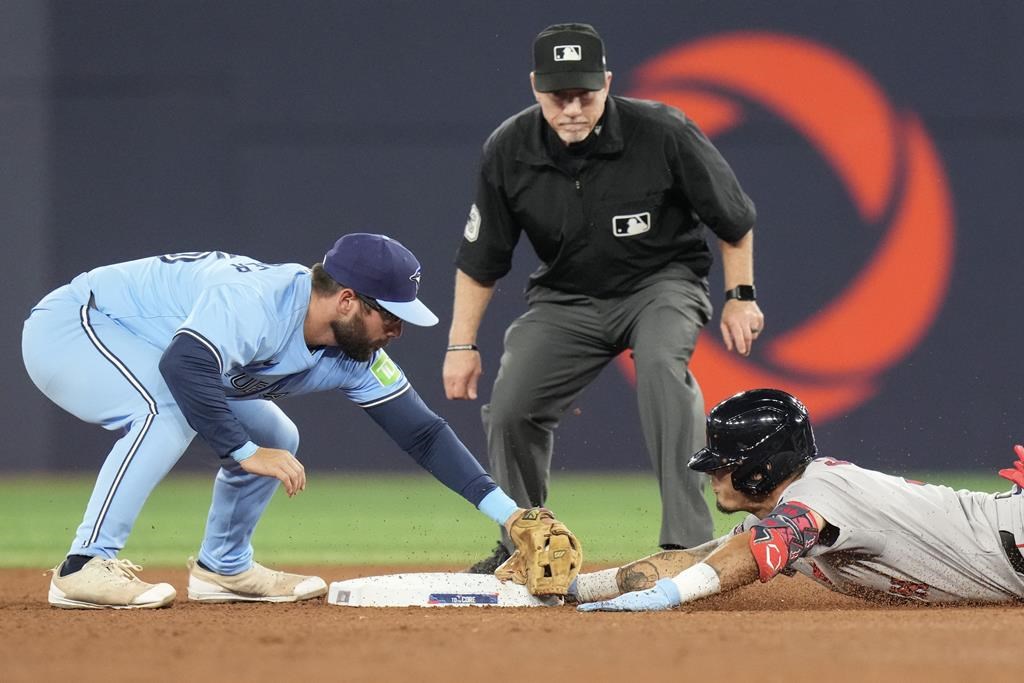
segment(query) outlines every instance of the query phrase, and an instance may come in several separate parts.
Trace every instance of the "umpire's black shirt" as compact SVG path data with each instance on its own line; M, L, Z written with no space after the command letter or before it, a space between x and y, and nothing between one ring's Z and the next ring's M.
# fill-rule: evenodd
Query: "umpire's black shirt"
M705 225L724 241L737 242L753 227L756 210L725 160L694 123L680 111L660 103L614 96L608 98L603 118L583 146L586 153L582 164L552 152L545 138L553 133L536 104L502 123L484 144L476 197L456 259L457 267L478 282L491 283L510 271L512 254L523 230L543 263L529 281L552 289L602 298L629 294L653 282L665 279L704 279L713 261L701 227Z

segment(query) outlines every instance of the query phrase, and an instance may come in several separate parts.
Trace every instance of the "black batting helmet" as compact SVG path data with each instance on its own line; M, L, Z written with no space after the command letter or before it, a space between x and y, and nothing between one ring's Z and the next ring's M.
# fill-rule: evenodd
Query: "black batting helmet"
M754 389L737 394L721 402L712 409L707 418L707 447L696 453L688 463L690 468L702 472L709 472L727 467L735 467L731 480L736 489L752 495L765 495L816 456L817 451L808 413L804 405L789 393L775 389Z

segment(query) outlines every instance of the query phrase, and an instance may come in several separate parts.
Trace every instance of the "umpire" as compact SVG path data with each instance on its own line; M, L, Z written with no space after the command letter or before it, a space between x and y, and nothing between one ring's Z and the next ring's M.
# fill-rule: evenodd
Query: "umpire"
M453 317L443 374L446 394L449 399L475 399L482 365L475 337L497 280L509 272L514 248L524 231L542 263L527 286L528 311L510 325L490 403L482 409L491 471L497 482L523 507L543 505L547 499L554 429L571 403L611 360L628 348L633 350L642 430L660 486L662 503L661 548L696 546L712 537L712 521L702 495L702 476L688 469L687 458L703 446L703 395L688 366L700 330L711 318L707 276L713 259L702 228L708 226L720 242L726 289L720 327L726 346L746 356L764 324L755 298L752 250L755 209L721 154L683 112L660 103L608 95L613 73L606 70L603 41L591 25L559 23L543 30L534 41L531 85L537 103L503 122L484 143L476 193L458 252ZM508 538L469 571L489 574L508 555Z

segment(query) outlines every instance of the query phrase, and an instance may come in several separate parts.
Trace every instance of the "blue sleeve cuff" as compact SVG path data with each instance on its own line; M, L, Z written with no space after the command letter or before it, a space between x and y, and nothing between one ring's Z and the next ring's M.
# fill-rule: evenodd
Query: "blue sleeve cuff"
M478 506L478 508L481 512L500 525L504 525L505 521L520 507L500 488L495 488L482 499Z
M230 453L231 457L238 462L240 462L252 456L259 447L254 443L249 441L244 444Z

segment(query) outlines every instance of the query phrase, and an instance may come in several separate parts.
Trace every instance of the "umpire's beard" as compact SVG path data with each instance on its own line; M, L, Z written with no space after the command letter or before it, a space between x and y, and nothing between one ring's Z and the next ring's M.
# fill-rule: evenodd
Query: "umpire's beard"
M348 322L336 320L331 320L331 326L335 340L335 345L346 355L354 360L361 362L369 361L374 353L379 347L374 345L369 339L364 321L358 317L354 317Z

